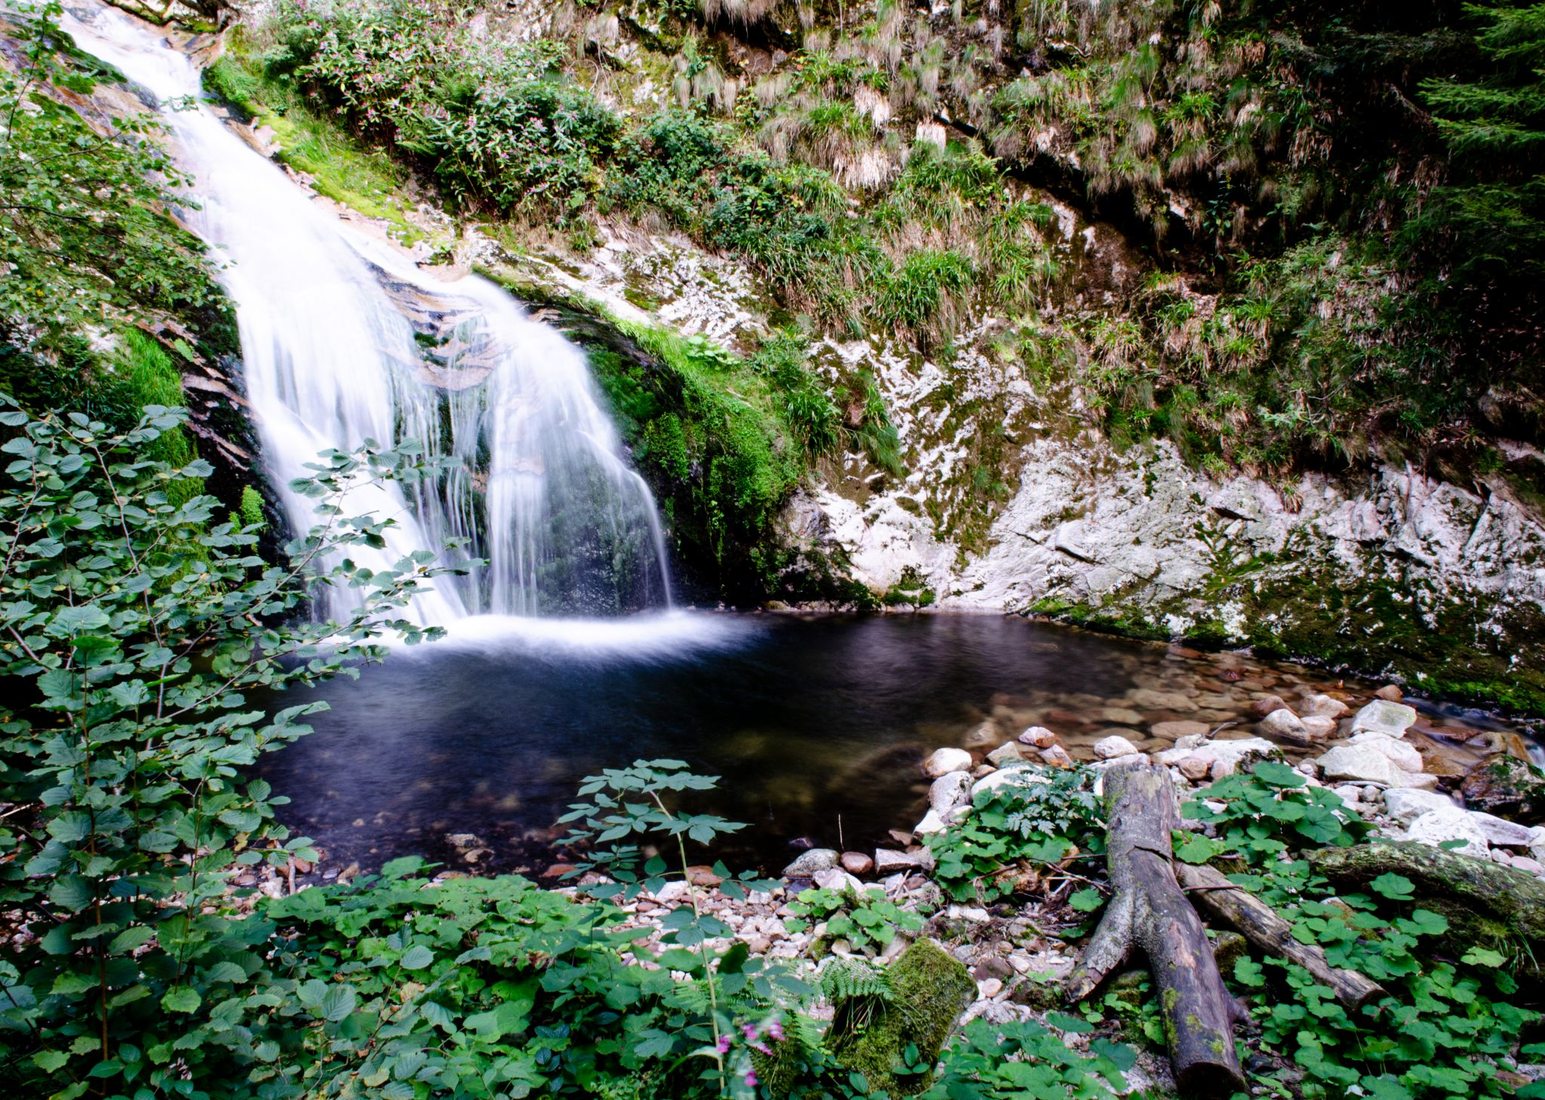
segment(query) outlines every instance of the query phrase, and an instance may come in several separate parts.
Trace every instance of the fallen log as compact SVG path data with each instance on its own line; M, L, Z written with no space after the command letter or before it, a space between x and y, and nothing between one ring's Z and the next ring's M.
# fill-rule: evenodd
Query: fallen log
M1356 971L1332 968L1320 948L1300 943L1292 937L1291 925L1268 906L1211 867L1176 864L1178 878L1193 903L1209 910L1231 925L1259 947L1294 962L1309 972L1317 981L1329 987L1344 1006L1355 1009L1386 992L1381 986Z
M1081 1001L1127 960L1136 945L1147 955L1157 989L1177 1084L1186 1095L1227 1097L1245 1087L1231 1031L1234 1004L1223 983L1199 917L1177 882L1172 863L1171 832L1179 823L1173 784L1167 770L1134 758L1106 770L1103 781L1109 833L1107 860L1114 896L1065 992L1071 1002Z
M1526 872L1412 841L1385 841L1311 852L1306 855L1313 869L1338 884L1362 887L1383 874L1394 873L1412 881L1420 905L1443 915L1450 923L1449 938L1453 943L1507 948L1522 947L1522 966L1532 977L1545 973L1545 882Z

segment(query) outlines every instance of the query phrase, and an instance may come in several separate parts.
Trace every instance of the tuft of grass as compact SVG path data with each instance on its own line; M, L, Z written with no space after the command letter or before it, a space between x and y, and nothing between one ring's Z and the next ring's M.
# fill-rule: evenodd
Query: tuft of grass
M233 44L232 50L219 58L203 71L205 91L238 111L251 123L271 129L278 147L274 159L306 175L317 192L364 215L387 223L398 240L410 245L426 238L426 233L408 217L414 202L404 193L409 173L384 151L368 149L342 129L307 108L288 80L268 75L261 61Z

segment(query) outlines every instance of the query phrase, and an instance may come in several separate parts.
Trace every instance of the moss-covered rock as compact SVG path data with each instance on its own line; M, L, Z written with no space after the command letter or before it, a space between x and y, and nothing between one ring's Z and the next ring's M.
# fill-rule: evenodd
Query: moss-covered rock
M932 1069L958 1017L975 995L976 987L966 967L929 940L917 940L887 970L892 995L886 1004L862 1024L837 1022L829 1044L838 1062L864 1075L871 1093L884 1092L892 1096L915 1095L926 1090L932 1079ZM926 1072L898 1074L896 1070L904 1065L930 1067ZM909 1047L916 1053L906 1058Z

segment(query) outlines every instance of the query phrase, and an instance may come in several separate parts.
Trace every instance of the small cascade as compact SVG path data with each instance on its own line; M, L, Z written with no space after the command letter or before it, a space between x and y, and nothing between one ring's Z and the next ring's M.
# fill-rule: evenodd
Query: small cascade
M394 446L411 442L449 460L438 476L411 486L359 485L341 502L345 513L394 519L383 549L360 548L353 558L371 569L388 569L411 550L433 549L443 563L467 566L466 575L442 577L414 602L413 614L423 625L445 625L473 615L600 617L671 605L662 526L648 486L627 464L619 435L600 405L582 353L551 328L531 318L502 290L477 276L437 283L389 246L356 232L318 203L202 105L199 72L154 28L110 7L92 3L62 20L81 48L107 61L159 101L179 167L191 177L197 203L179 214L209 246L238 314L248 396L256 418L265 465L294 531L314 524L313 501L288 488L326 448L353 449L370 440ZM351 609L349 591L322 593L320 611L336 618Z

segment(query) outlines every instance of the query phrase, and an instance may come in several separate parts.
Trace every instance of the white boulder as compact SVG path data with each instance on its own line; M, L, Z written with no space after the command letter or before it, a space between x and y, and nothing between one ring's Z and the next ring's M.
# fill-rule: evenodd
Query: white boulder
M1411 788L1391 788L1384 793L1385 814L1400 826L1407 825L1416 818L1427 812L1452 808L1456 805L1451 798L1438 792Z
M972 779L970 773L965 771L952 771L934 780L929 791L929 804L933 812L941 816L946 814L957 806L969 803L971 797Z
M1406 829L1405 838L1435 847L1450 841L1463 841L1463 844L1450 850L1484 859L1488 857L1488 847L1484 834L1468 812L1456 806L1432 810L1415 818Z
M923 765L923 769L926 775L936 778L955 772L968 772L972 765L972 755L963 749L951 747L942 747L929 756Z
M1098 760L1111 760L1136 754L1140 751L1134 743L1127 738L1119 735L1110 735L1094 743L1092 751Z
M1354 734L1366 731L1381 733L1393 737L1401 737L1417 720L1417 711L1407 705L1382 699L1376 699L1359 710L1353 718L1352 730Z
M1048 777L1035 768L1027 766L1003 768L979 779L971 786L970 797L973 803L982 792L994 790L999 787L1007 785L1024 787L1036 784L1044 784L1049 782Z

